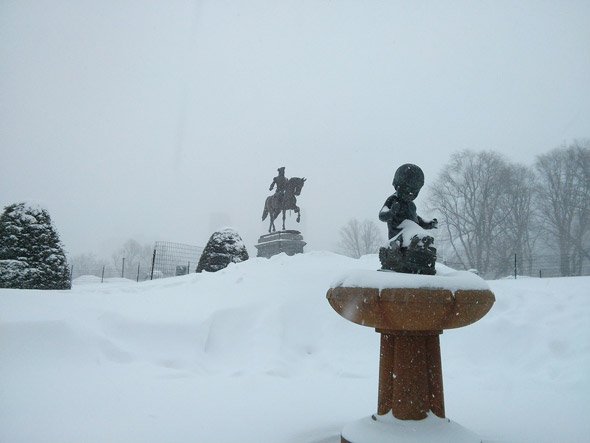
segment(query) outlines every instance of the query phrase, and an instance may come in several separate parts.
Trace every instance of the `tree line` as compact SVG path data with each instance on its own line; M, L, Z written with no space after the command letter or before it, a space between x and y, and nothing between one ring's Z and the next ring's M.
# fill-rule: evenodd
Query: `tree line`
M561 276L582 275L583 266L590 264L590 140L581 140L564 145L537 157L531 166L518 164L493 151L477 152L466 150L455 153L427 189L428 205L439 221L438 249L440 258L464 269L475 269L484 276L494 278L511 274L514 257L522 274L532 275L535 256L550 254L556 256ZM67 259L62 244L46 209L22 203L6 206L0 217L0 287L66 289L71 286L72 266L82 270L96 269L107 266L108 262L88 253ZM384 230L371 220L360 221L353 219L340 229L340 251L354 257L376 252L385 240ZM130 239L111 255L112 268L136 272L139 280L139 269L149 270L153 247Z
M138 278L144 281L149 275L153 252L153 245L148 243L144 244L139 243L137 240L130 238L119 247L114 250L108 259L96 256L94 253L84 253L68 257L68 261L75 276L86 274L100 275L102 268L106 269L106 276L111 277L116 276L128 278Z

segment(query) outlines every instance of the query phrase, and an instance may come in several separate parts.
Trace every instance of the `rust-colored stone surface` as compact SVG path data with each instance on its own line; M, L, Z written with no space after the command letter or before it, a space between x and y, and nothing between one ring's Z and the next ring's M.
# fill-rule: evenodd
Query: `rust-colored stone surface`
M328 290L327 297L332 307L343 317L358 324L375 328L381 335L378 405L377 413L381 416L390 412L397 418L404 420L420 420L426 418L429 410L442 419L445 415L442 372L439 337L443 330L469 325L482 318L491 308L496 298L490 290L459 290L453 294L450 290L423 288L397 288L385 289L340 287Z
M378 406L377 413L383 415L391 411L396 418L407 420L420 420L425 418L430 410L442 419L445 415L439 340L440 331L379 331L381 335L381 347Z
M373 288L338 287L330 289L327 294L327 298L332 307L343 317L358 324L379 329L412 331L439 330L462 327L473 323L482 318L491 308L495 300L493 293L488 290L458 290L453 294L450 290L422 288L393 288L380 290Z

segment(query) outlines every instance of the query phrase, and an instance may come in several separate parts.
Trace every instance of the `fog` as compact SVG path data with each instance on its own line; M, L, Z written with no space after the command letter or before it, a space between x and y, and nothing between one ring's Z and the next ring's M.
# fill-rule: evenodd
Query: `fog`
M391 181L396 167L410 161L423 167L428 185L453 153L459 149L496 150L514 161L531 164L536 156L575 138L590 137L590 3L586 1L523 2L258 1L2 1L0 9L0 206L23 200L40 203L48 209L69 253L93 252L104 255L130 237L144 243L165 240L204 245L214 229L230 224L242 235L252 256L257 239L269 226L260 220L269 185L282 165L288 175L308 178L298 203L302 210L301 224L288 217L287 228L302 230L309 250L335 249L339 228L352 217L377 219L377 212L392 190ZM416 203L423 214L425 190Z

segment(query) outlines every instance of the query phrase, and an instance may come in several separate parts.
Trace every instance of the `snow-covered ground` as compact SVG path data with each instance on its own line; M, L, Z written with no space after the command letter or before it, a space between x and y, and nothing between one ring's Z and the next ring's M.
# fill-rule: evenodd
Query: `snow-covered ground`
M377 257L371 256L356 260L329 253L317 252L289 257L282 255L269 259L252 259L213 274L200 274L142 283L118 280L101 283L94 278L78 279L71 291L0 290L0 443L126 442L168 442L337 443L342 426L376 411L379 337L373 330L346 321L333 311L324 297L331 283L348 269L378 269ZM590 442L590 277L573 278L504 280L489 282L497 300L491 312L478 323L461 329L445 331L441 339L447 417L492 442Z

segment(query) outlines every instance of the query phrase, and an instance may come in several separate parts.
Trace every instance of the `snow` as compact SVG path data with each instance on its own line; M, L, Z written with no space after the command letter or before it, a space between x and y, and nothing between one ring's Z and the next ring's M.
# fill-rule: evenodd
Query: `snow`
M46 209L34 202L21 202L16 204L12 211L13 217L20 219L30 224L36 224L38 221L37 217L41 216L42 217L45 212L46 214Z
M413 221L408 219L401 221L401 223L396 227L402 230L398 234L389 240L388 241L386 246L392 245L396 240L401 239L401 247L408 247L412 238L416 236L421 239L427 236L431 237L436 238L436 230L426 230Z
M106 284L111 284L115 283L120 284L132 284L137 282L131 279L114 277L101 279L102 278L94 275L82 275L73 280L73 285L80 285L101 283Z
M375 268L371 269L357 269L350 271L343 272L332 282L331 287L359 287L383 289L390 288L409 288L413 287L446 289L450 290L454 293L458 290L485 290L489 289L489 285L482 278L471 272L467 271L458 271L437 262L436 267L437 275L422 275L406 274L389 271L375 271Z
M0 290L0 441L9 443L96 442L178 442L337 443L342 429L375 412L377 401L379 335L369 328L349 323L332 310L325 297L329 285L346 273L380 268L376 255L356 260L325 252L315 252L289 257L283 254L268 259L254 258L213 273L203 273L140 283L125 281L75 281L72 291ZM590 434L587 405L590 393L590 277L487 281L497 300L489 314L473 325L445 332L441 337L446 414L452 420L490 442L583 442ZM436 426L427 422L405 422L409 425Z
M237 250L241 249L245 247L244 243L237 230L231 227L226 227L219 230L213 234L218 242L224 244L230 244L233 249Z
M406 443L481 443L481 437L449 419L442 419L430 413L426 419L419 422L396 419L391 413L387 415L366 417L345 426L342 435L349 441L353 443L359 442L370 443L388 443L400 441Z

